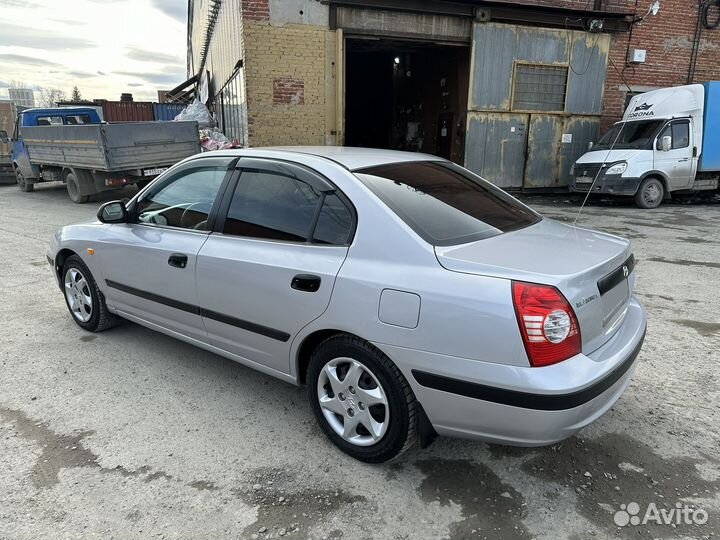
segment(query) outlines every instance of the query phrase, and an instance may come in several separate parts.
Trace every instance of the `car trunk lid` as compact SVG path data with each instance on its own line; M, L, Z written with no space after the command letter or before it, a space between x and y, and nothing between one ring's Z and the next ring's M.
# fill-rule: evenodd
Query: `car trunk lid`
M617 330L625 314L634 283L634 260L630 251L630 242L620 237L567 225L548 219L544 219L538 223L526 228L470 243L456 246L435 246L435 253L441 265L448 270L464 273L492 276L555 286L562 292L574 310L580 326L584 354L589 354L604 344Z

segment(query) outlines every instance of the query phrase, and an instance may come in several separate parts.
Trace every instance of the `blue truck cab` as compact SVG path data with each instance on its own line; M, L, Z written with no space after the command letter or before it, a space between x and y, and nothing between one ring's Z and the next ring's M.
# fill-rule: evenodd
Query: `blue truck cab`
M23 140L22 131L23 127L39 126L100 124L102 122L97 110L91 107L74 107L72 108L36 108L28 109L18 114L12 139L12 159L15 168L29 169L37 172L32 167L28 150Z

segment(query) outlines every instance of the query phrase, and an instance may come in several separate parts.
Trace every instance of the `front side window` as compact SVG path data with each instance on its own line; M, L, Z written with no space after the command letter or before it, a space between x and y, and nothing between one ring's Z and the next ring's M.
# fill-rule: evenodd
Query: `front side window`
M526 227L541 220L540 216L498 188L456 165L446 162L419 161L382 165L355 171L356 176L380 198L383 202L425 240L434 245L452 245L475 241Z
M206 166L179 172L166 180L154 185L137 202L134 209L135 214L139 223L198 230L208 230L207 223L208 217L226 173L226 168L218 166Z
M671 149L676 149L687 148L690 143L690 137L689 122L686 121L682 122L675 122L665 127L665 128L658 137L657 142L657 149L662 150L662 141L665 136L670 136L672 141L671 145Z

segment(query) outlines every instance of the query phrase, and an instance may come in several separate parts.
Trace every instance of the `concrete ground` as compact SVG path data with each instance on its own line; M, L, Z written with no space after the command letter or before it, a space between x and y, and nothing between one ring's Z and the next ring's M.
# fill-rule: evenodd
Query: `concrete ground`
M717 378L720 361L720 205L717 197L686 204L667 204L654 211L640 211L625 201L591 202L579 223L633 239L638 265L637 295L650 313L649 329L632 384L611 412L571 439L551 448L519 449L444 438L423 450L414 450L392 465L370 466L349 459L329 444L314 421L305 392L222 358L129 323L102 334L86 334L72 322L44 257L48 238L58 226L93 218L98 204L73 205L61 185L47 185L28 195L11 186L0 186L0 270L0 539L297 538L503 538L708 538L720 535L720 383ZM637 502L641 519L652 502L667 512L681 503L706 511L707 523L664 525L655 521L619 528L613 518L623 503L633 513ZM548 217L572 220L579 200L557 197L526 199Z

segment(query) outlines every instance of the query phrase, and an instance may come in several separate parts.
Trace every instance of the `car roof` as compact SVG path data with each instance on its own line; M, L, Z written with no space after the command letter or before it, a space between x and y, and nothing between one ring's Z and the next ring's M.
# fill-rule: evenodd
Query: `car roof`
M251 155L256 151L260 152L267 151L282 153L291 153L315 156L331 160L352 171L369 167L393 163L420 161L446 161L442 158L427 154L389 150L352 147L330 146L285 146L283 147L265 147L242 150L234 152L230 151L222 152L232 155Z

